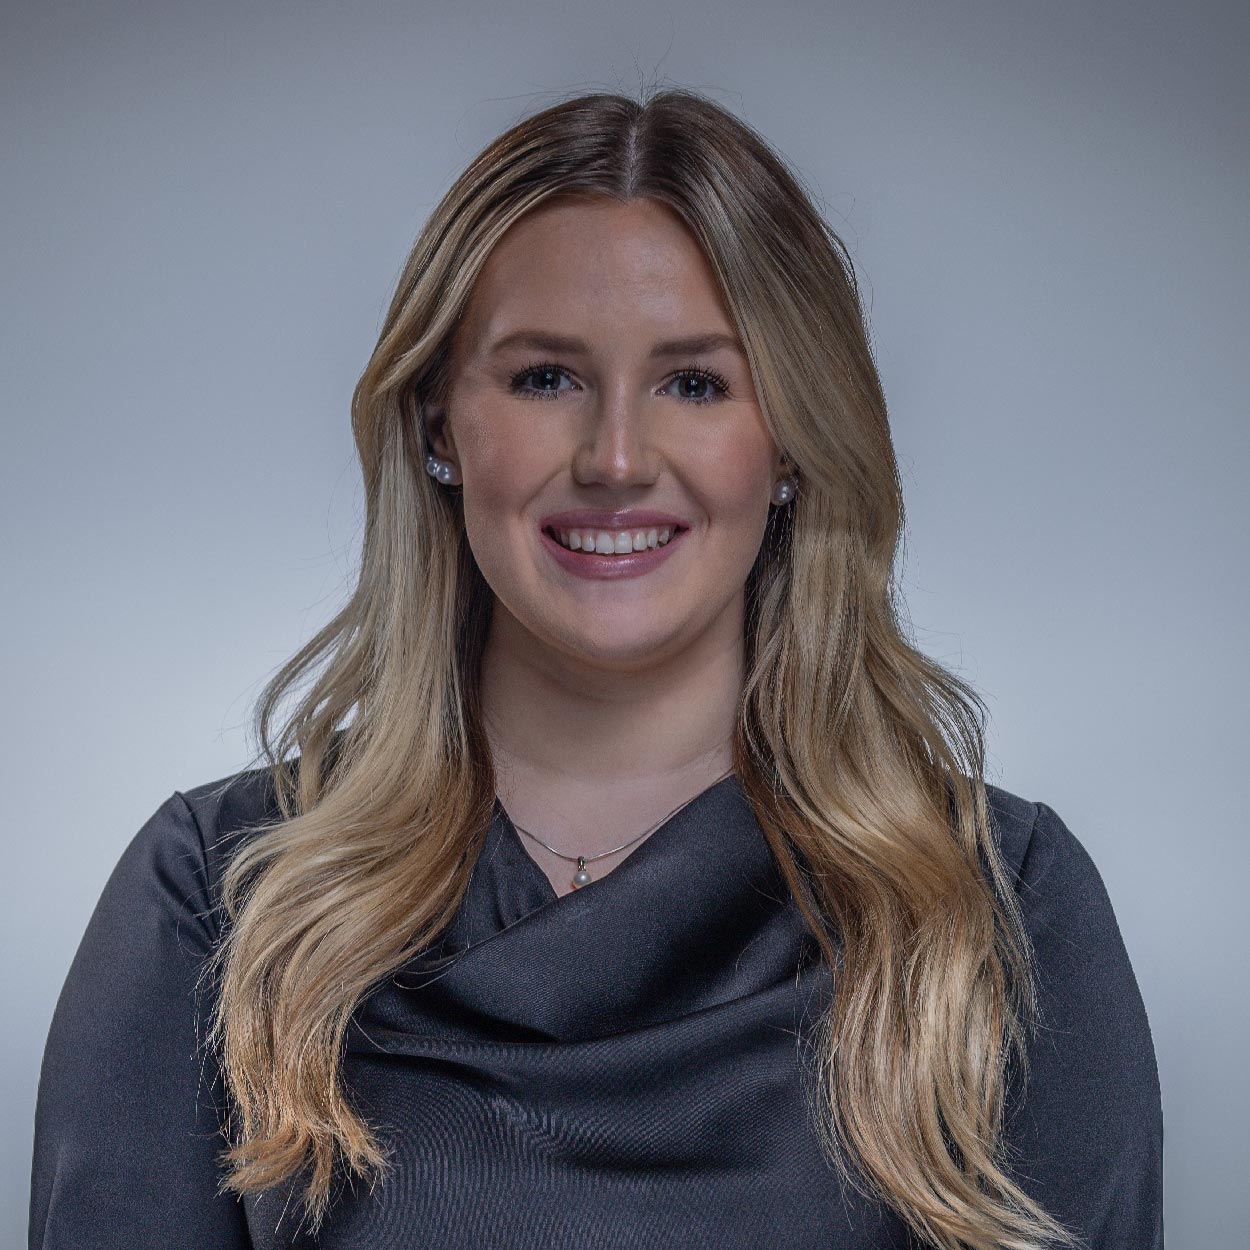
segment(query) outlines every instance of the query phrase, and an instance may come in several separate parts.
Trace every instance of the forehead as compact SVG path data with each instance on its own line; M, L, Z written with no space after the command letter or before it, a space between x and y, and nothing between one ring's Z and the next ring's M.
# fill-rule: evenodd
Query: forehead
M464 328L475 352L482 352L500 337L539 320L551 329L580 334L608 331L617 339L635 333L673 337L695 325L702 330L733 330L713 273L694 236L676 213L653 200L637 200L623 203L604 199L567 201L542 206L513 225L488 257L475 283L464 318Z

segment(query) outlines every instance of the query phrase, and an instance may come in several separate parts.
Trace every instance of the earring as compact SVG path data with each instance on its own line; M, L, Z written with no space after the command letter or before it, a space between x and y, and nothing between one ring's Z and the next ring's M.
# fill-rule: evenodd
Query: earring
M456 477L456 468L448 462L441 461L432 455L427 455L426 464L426 472L444 485L454 485Z
M788 503L797 492L797 478L790 476L779 480L772 491L772 502L779 506Z

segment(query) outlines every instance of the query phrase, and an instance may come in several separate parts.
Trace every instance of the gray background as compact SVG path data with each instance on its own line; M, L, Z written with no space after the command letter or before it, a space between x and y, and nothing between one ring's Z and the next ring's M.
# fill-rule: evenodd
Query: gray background
M0 31L2 237L0 509L4 512L3 1035L0 1243L17 1244L25 1225L35 1081L54 1000L105 877L140 824L171 791L226 775L246 757L245 716L264 679L343 601L360 540L361 502L347 408L408 246L433 204L480 146L519 117L574 90L677 83L706 91L761 129L799 168L854 254L864 286L907 490L906 592L920 645L974 682L991 703L991 780L1055 807L1094 856L1108 886L1147 1003L1160 1062L1165 1110L1168 1245L1174 1250L1242 1247L1250 1217L1243 1132L1248 1117L1245 879L1247 421L1250 32L1245 4L650 4L456 4L9 4Z

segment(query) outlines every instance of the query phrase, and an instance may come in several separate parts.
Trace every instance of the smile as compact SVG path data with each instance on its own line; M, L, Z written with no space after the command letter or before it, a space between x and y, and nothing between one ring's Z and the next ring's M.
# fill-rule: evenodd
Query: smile
M682 548L688 530L680 527L664 526L622 530L545 528L540 531L542 545L557 566L567 574L582 579L614 579L636 577L656 570Z
M675 527L666 526L623 530L560 528L549 527L547 532L553 535L561 545L571 550L602 555L622 555L666 545L673 535Z

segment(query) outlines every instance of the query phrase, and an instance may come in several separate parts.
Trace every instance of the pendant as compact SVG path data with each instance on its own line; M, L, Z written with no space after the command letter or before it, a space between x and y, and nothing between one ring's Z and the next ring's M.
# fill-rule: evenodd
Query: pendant
M585 866L585 856L578 856L578 868L572 879L572 884L575 889L583 886L588 883L593 879Z

